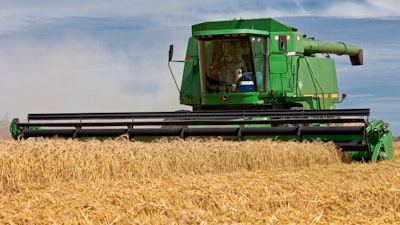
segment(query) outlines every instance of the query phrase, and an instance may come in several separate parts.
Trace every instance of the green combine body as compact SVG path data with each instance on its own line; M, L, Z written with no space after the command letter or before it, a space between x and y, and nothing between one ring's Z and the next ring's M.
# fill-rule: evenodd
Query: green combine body
M296 29L272 19L257 19L253 20L237 20L217 22L207 22L192 26L192 36L189 40L181 88L180 98L181 104L191 105L195 111L209 109L289 109L295 107L300 107L306 109L334 109L336 104L339 100L339 91L334 59L328 57L318 58L316 53L331 53L341 55L349 55L353 65L361 65L363 51L360 46L341 43L322 42L307 37L300 33Z
M288 25L268 18L264 19L237 20L201 23L192 26L192 37L189 38L180 91L180 103L193 107L191 112L98 113L54 114L28 114L28 122L20 122L17 118L12 122L11 129L14 139L36 137L106 138L124 135L131 139L149 139L162 136L177 136L184 138L191 136L221 137L240 140L249 139L269 138L285 140L315 140L332 141L357 160L369 160L374 162L380 159L392 159L394 155L393 143L391 131L387 129L387 124L381 121L369 121L369 109L351 109L341 110L335 109L335 105L345 99L345 93L340 99L336 72L335 61L329 54L348 55L352 65L363 65L363 50L361 46L337 42L324 42L310 38ZM170 49L169 61L172 62L173 45Z

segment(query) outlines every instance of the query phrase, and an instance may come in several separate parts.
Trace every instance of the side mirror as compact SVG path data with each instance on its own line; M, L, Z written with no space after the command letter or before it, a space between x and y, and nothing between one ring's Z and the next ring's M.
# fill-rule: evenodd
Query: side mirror
M169 59L168 57L169 62L172 60L173 56L173 45L170 45L169 50Z

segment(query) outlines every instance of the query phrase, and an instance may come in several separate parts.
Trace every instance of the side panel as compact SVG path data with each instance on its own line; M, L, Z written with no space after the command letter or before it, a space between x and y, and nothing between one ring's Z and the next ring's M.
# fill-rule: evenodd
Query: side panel
M180 103L186 105L196 105L200 104L200 98L201 94L200 89L200 77L199 66L198 45L198 40L193 37L189 39L188 44L186 57L183 74L182 78L180 98Z
M319 109L329 109L334 108L334 104L339 100L338 91L338 84L334 59L330 58L300 57L302 58L297 58L295 65L296 65L297 77L295 74L292 84L295 88L294 96L301 97L308 96L312 96L319 99Z

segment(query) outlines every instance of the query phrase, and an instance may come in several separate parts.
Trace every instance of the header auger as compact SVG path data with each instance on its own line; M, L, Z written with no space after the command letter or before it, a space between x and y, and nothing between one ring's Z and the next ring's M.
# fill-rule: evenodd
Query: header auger
M348 152L354 159L376 161L380 159L393 159L393 150L392 132L387 129L387 124L381 121L368 121L370 109L335 109L335 104L343 101L345 93L340 100L334 59L328 54L348 55L352 65L363 65L363 50L361 46L338 42L326 42L308 38L289 25L268 18L264 19L236 20L200 23L192 26L192 37L189 38L186 57L184 61L184 69L180 91L180 103L192 107L192 111L163 112L93 113L58 114L28 114L28 123L14 119L11 125L13 139L36 137L95 138L114 138L122 135L130 139L145 140L152 139L156 137L173 136L184 138L192 136L199 137L220 137L237 140L268 138L284 140L313 140L332 141L344 151ZM169 61L173 62L173 45L170 49Z

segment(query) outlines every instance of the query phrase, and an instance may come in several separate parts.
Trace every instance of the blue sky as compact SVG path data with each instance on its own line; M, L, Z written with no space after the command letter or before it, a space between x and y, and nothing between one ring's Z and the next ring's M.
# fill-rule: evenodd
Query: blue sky
M170 43L175 45L175 59L184 59L187 40L191 34L191 25L205 21L272 17L296 27L301 32L321 40L347 42L364 46L364 65L355 67L350 64L347 56L333 56L336 60L340 87L340 91L348 94L348 98L337 108L371 108L371 119L382 119L388 122L395 135L400 136L400 81L399 77L400 39L400 1L396 0L352 0L293 0L269 1L261 0L249 1L241 0L225 1L221 0L185 1L140 1L132 0L96 1L52 1L48 0L12 1L0 0L0 107L0 118L7 113L12 117L26 118L27 113L64 112L166 111L170 111L186 108L179 105L178 93L172 79L167 66L167 53ZM179 82L182 70L182 64L173 64L173 70Z

